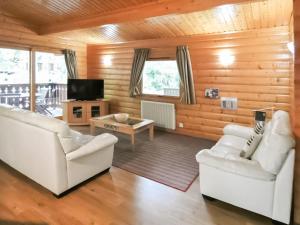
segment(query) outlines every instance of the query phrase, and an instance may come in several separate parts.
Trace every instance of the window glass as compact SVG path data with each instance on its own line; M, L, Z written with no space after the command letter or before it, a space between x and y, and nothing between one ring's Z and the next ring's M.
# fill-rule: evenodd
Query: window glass
M30 86L29 63L29 51L16 49L0 48L0 103L7 104L21 108L30 109Z
M36 72L36 103L35 107L37 112L47 115L52 116L60 116L63 114L62 105L62 101L66 100L67 92L67 71L63 54L57 54L46 52L36 52L35 55L37 71Z
M180 79L176 61L174 60L162 60L160 61L146 61L145 64L142 75L142 93L147 94L165 96L180 96Z

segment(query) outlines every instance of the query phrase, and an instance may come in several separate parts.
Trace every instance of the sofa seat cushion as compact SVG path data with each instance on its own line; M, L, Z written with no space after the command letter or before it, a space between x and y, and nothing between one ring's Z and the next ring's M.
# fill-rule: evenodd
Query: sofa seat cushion
M247 141L247 139L240 137L232 135L223 135L219 140L216 145L216 146L221 145L229 147L234 150L238 150L241 151L241 150L244 146Z
M271 181L275 180L276 176L275 175L264 170L262 168L258 162L253 160L249 160L242 158L235 154L228 154L224 157L220 152L221 151L211 150L206 149L199 152L196 156L197 161L202 164L221 170L234 174L255 179L267 181Z

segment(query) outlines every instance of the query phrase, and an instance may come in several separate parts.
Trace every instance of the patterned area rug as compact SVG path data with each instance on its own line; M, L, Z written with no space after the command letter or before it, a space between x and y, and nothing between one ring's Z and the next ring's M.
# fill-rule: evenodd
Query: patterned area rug
M198 164L196 161L195 156L199 150L213 146L215 142L203 139L168 133L161 131L155 131L155 136L154 141L149 141L148 132L144 132L137 135L135 147L132 147L129 136L117 133L113 133L119 138L119 142L116 145L114 154L113 165L127 171L177 189L185 192L197 177L199 173Z
M179 135L157 130L154 131L154 140L150 142L148 135L148 131L146 131L136 135L136 143L134 149L132 146L128 135L117 133L118 132L113 133L119 140L115 147L113 162L113 166L123 169L127 171L169 186L185 192L197 177L199 173L199 168L195 158L195 155L202 149L212 147L216 142L199 138L195 138L182 135ZM107 130L97 128L97 134L107 132ZM76 129L82 132L85 133L87 132L81 129Z

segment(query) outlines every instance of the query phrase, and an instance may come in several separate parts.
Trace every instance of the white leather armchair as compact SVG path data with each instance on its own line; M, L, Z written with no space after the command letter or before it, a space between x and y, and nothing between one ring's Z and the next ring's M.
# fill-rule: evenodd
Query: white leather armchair
M244 145L253 132L252 128L235 125L227 125L224 129L224 134L212 149L201 150L196 156L199 165L200 179L200 194L211 197L254 212L271 218L276 221L289 224L290 220L292 197L293 178L295 154L294 148L295 144L290 126L288 113L281 111L277 111L273 116L272 120L266 125L263 137L251 159L240 158L240 152Z
M6 106L0 105L0 159L4 162L54 193L55 195L59 195L80 183L111 167L113 157L114 145L117 141L116 137L110 134L102 134L95 137L88 135L84 135L69 128L65 122L28 111Z

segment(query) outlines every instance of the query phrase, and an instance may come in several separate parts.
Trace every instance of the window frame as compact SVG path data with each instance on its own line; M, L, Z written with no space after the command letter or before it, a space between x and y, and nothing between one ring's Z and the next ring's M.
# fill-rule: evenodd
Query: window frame
M36 89L36 77L37 69L39 69L35 66L36 58L36 52L46 52L56 54L63 55L63 49L57 48L38 47L30 46L23 45L13 44L0 43L0 48L3 48L17 50L25 50L29 52L29 63L28 67L29 71L29 80L30 92L29 90L30 96L30 111L31 111L35 112L36 108L36 95L35 97Z
M168 99L172 101L173 100L179 100L181 97L181 93L182 89L180 79L180 74L179 77L179 96L164 95L152 94L143 93L143 70L142 72L141 87L141 95L143 99L150 99L150 100L154 98L158 99L163 99L168 100ZM145 63L148 61L177 61L176 58L150 58L146 60ZM178 72L179 74L179 71Z

